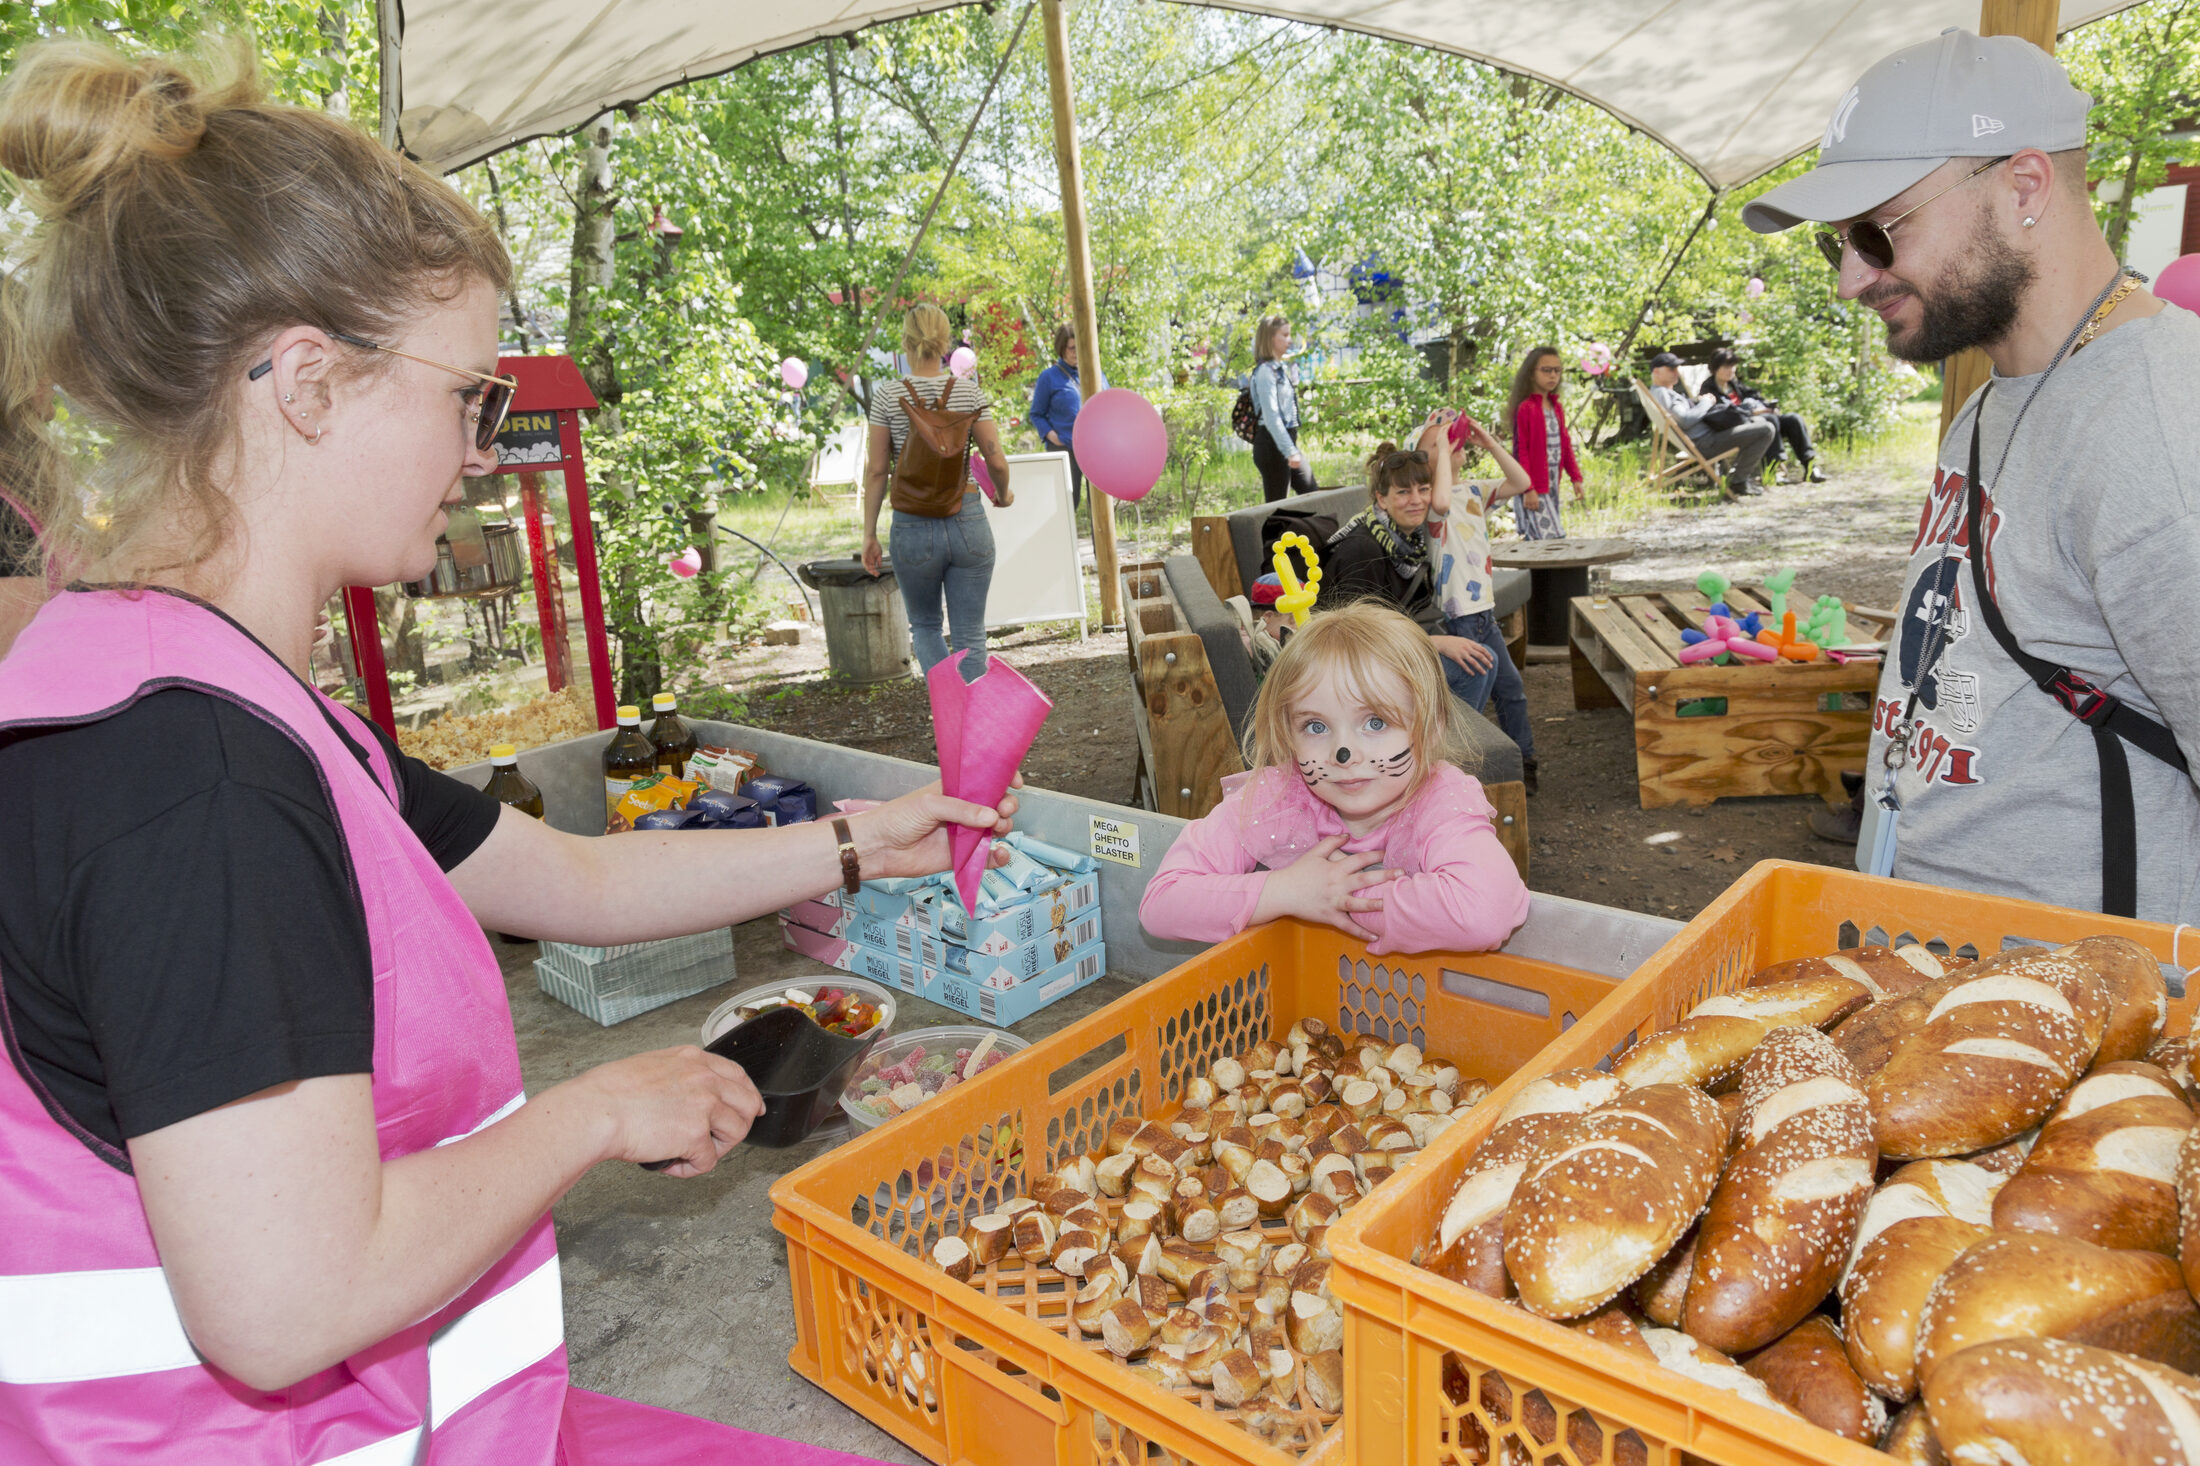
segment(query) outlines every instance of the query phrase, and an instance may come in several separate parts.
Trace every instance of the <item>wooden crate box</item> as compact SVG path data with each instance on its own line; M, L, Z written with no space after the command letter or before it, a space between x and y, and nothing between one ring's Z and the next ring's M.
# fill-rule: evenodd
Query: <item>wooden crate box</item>
M1645 810L1680 803L1701 807L1723 797L1816 794L1830 803L1847 802L1840 773L1863 770L1879 661L1680 664L1683 628L1703 629L1710 603L1694 591L1615 596L1601 610L1586 596L1570 602L1570 655L1576 708L1618 706L1632 709L1640 804ZM1851 639L1861 643L1884 639L1892 622L1889 614L1851 606L1848 610ZM1726 599L1738 617L1769 609L1762 588L1735 588ZM1811 599L1791 593L1789 605L1807 607Z

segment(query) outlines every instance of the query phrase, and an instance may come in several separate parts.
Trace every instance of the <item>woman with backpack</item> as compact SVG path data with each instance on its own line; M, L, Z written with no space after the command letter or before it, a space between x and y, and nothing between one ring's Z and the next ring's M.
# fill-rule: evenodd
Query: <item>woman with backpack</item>
M979 675L985 666L985 610L995 559L994 540L968 463L973 438L991 474L999 505L1010 504L1009 467L986 397L975 376L953 377L943 362L952 338L948 319L937 305L917 304L905 317L901 342L909 374L874 390L870 401L862 560L867 572L878 575L883 557L876 524L891 491L894 565L920 670L927 673L954 648L972 652L962 669L966 681Z
M1289 319L1279 314L1262 318L1256 330L1255 347L1256 364L1245 390L1256 422L1249 434L1256 466L1261 475L1265 502L1277 502L1290 493L1304 494L1314 491L1317 485L1296 440L1301 420L1296 395L1296 375L1285 359L1292 338Z

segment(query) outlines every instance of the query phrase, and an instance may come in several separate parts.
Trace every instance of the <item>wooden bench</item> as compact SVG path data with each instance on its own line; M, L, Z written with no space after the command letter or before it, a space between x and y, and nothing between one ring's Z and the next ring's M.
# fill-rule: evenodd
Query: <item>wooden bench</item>
M1135 802L1146 808L1187 819L1201 818L1221 801L1220 779L1245 767L1202 640L1188 623L1171 590L1160 560L1124 566L1120 575L1134 698L1134 722L1139 744L1139 771Z
M1603 609L1584 596L1570 602L1570 659L1576 708L1618 706L1632 709L1640 804L1645 810L1680 803L1701 807L1723 797L1815 794L1834 804L1848 800L1839 774L1864 769L1880 661L1681 664L1682 629L1703 629L1709 603L1700 591L1613 596ZM1882 642L1893 625L1891 614L1851 606L1847 612L1852 643ZM1727 597L1737 616L1769 609L1762 587L1737 587ZM1792 593L1787 603L1801 611L1812 599Z

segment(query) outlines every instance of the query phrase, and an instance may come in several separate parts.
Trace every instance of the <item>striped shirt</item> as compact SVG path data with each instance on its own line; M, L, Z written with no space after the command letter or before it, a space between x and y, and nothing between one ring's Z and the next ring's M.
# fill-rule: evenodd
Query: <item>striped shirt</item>
M888 427L894 456L898 458L905 445L909 428L909 419L904 405L907 393L913 388L919 401L929 406L937 405L941 382L953 380L944 404L946 410L958 412L977 412L977 421L992 421L989 401L975 377L950 378L942 374L928 377L911 376L880 385L873 391L869 411L869 423Z

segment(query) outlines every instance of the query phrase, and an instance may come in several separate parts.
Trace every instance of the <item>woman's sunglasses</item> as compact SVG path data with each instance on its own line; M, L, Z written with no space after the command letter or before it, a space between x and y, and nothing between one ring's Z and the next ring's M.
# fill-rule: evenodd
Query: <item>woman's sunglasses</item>
M514 401L518 384L516 378L481 373L392 348L342 332L330 332L334 339L361 349L383 352L474 379L483 384L477 404L469 416L475 427L475 447L484 451L491 449ZM274 369L271 358L248 371L248 380L256 381Z
M1894 256L1891 229L1930 203L2005 162L2015 155L2006 155L1983 163L1959 179L1883 225L1867 221L1857 222L1844 231L1817 230L1814 239L1832 267L1838 272L1843 263L1844 245L1854 248L1859 258L1874 269L1885 270L1893 267Z

